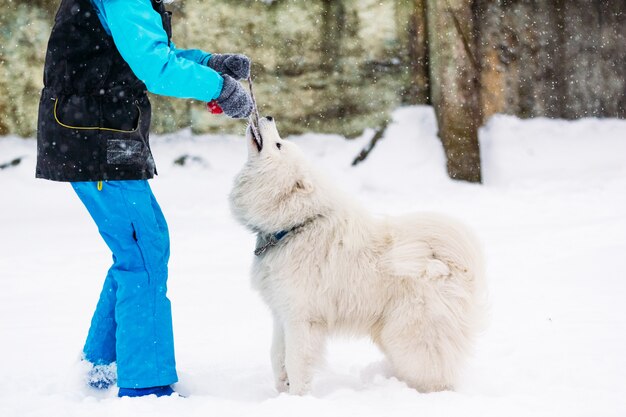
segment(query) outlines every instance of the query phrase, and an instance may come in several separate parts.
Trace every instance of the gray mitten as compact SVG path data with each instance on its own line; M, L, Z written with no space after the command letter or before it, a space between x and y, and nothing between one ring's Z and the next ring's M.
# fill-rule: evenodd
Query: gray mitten
M251 97L244 89L241 84L228 75L223 75L223 85L221 93L217 100L218 104L226 115L233 118L246 118L251 114L253 106Z
M209 59L207 65L211 68L223 75L228 75L238 80L247 79L250 75L250 61L247 56L240 54L212 54Z

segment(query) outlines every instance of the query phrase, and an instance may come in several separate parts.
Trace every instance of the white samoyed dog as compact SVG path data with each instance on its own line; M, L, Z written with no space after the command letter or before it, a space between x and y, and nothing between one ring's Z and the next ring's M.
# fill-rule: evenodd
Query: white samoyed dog
M441 215L420 213L390 218L375 218L335 187L309 164L296 144L281 139L272 117L259 120L260 143L248 127L248 160L236 178L230 198L232 212L238 221L257 234L257 245L252 270L253 285L260 293L272 312L274 323L271 357L277 390L301 395L309 392L314 366L323 355L325 340L330 334L369 335L389 359L397 376L419 391L427 392L452 389L477 333L482 326L486 303L482 254L477 241L462 224Z

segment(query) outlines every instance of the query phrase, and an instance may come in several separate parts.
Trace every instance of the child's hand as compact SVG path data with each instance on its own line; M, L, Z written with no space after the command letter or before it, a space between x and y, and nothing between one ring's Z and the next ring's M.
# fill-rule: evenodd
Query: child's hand
M221 94L217 99L218 104L226 115L233 118L246 118L251 114L253 105L251 97L244 89L241 84L228 75L223 75L224 81Z
M236 79L236 80L247 79L250 75L250 60L247 56L240 54L212 54L207 64L211 68L223 75L227 75Z

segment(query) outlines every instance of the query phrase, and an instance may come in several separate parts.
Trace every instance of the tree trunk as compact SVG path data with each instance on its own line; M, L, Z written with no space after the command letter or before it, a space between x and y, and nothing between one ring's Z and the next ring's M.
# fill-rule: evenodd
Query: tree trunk
M428 55L428 37L426 13L426 0L401 0L396 2L396 36L400 44L399 56L406 56L405 60L409 76L405 87L402 91L402 103L407 104L430 104L430 97Z
M437 117L439 132L446 154L448 174L451 178L473 182L481 182L480 156L477 131L481 120L477 101L478 86L477 75L478 67L472 54L473 44L472 0L426 0L429 40L431 98Z
M342 0L323 0L322 29L322 51L323 57L321 63L322 69L328 74L332 74L341 70L341 44L345 29L345 8Z

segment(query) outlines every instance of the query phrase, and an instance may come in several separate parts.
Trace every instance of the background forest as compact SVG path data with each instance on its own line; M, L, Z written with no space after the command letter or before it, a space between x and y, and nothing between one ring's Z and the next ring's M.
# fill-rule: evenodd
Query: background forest
M253 74L261 113L278 116L282 133L331 132L354 138L367 127L385 128L391 110L403 104L433 104L437 113L439 131L448 159L449 176L478 182L481 178L477 136L477 129L495 112L527 117L545 116L555 118L626 117L626 2L618 0L285 0L179 0L167 6L174 11L174 39L179 47L198 48L213 52L242 52L253 58ZM0 0L3 12L0 17L0 135L15 134L28 137L35 134L37 105L42 84L42 69L46 46L58 0ZM156 97L153 128L156 133L170 132L190 126L195 133L241 130L241 123L207 114L203 103Z

